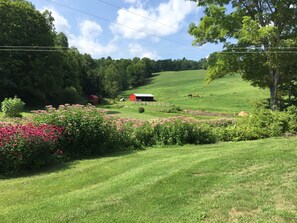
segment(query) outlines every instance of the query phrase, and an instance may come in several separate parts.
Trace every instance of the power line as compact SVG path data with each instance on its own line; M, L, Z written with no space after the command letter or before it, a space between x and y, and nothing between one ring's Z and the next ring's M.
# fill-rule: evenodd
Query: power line
M238 47L234 46L236 47L225 48L228 50L239 49L254 50L266 50L264 51L271 49L297 49L297 47L280 47L282 46L276 47L268 47L265 49L262 47Z
M0 53L1 51L4 52L61 52L61 50L55 49L0 49Z
M27 49L25 48L34 49L38 49L36 48L45 49L69 49L68 47L64 47L50 46L13 46L9 45L11 46L5 45L7 46L0 46L0 50L2 48L13 48L17 49L22 48Z
M49 0L45 0L47 1L65 8L75 11L80 13L85 14L92 17L105 21L115 25L124 27L125 28L133 30L139 32L155 37L177 44L184 46L191 47L191 45L180 42L163 37L162 37L158 35L143 31L138 30L134 28L123 24L117 23L103 17L92 14L75 8L59 3Z
M0 53L1 51L4 52L60 52L64 49L57 48L47 49L39 49L13 48L1 48L1 45L0 47ZM215 53L224 54L267 54L271 53L272 54L297 54L297 51L270 51L254 52L248 51L250 52L239 51L241 52L232 51L234 52L221 51L223 52L217 52Z
M148 17L142 15L129 10L121 7L117 5L113 4L109 2L107 2L103 0L96 0L98 1L111 6L115 8L123 10L131 14L133 14L137 16L141 17L145 19L156 23L164 26L175 30L179 32L187 33L187 34L189 33L185 31L169 25L158 21L159 20L152 19Z
M229 52L223 51L221 52L217 52L215 53L226 54L270 54L268 53L277 54L297 54L297 51L269 51L255 52L247 51L249 52L241 51L240 52L238 51L234 52L236 51Z

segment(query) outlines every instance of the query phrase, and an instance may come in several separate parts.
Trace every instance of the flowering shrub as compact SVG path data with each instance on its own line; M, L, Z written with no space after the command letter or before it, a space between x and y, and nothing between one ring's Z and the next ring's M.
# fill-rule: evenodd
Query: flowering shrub
M104 154L122 148L121 135L112 122L104 119L102 113L92 105L85 106L79 105L66 105L59 106L58 110L48 105L45 111L41 112L39 111L34 117L35 122L39 124L49 124L64 127L63 136L60 142L66 153L71 157L78 157L96 154Z
M55 160L63 155L63 151L59 147L58 140L62 133L63 129L52 125L39 125L39 126L32 124L22 125L18 125L4 124L0 126L0 174L16 172L20 170L29 169L35 169L51 164Z

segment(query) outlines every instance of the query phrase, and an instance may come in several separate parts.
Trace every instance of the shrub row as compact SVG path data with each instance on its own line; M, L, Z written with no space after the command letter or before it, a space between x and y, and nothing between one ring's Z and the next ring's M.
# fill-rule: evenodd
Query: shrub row
M259 108L253 112L250 116L239 119L236 123L228 120L223 123L219 122L214 124L205 124L184 120L177 120L154 122L143 122L139 123L122 121L118 122L103 114L93 106L65 105L56 109L50 106L42 111L36 111L32 121L36 124L8 126L0 126L0 174L15 172L25 169L34 169L49 165L63 158L78 158L93 155L99 155L127 149L140 149L156 145L210 144L219 141L229 141L252 140L276 136L281 136L286 133L296 134L297 130L297 107L290 107L287 112L274 112L265 109Z
M161 123L154 126L147 122L139 127L135 128L129 124L125 126L121 132L127 136L125 138L130 141L126 144L133 148L143 148L152 146L157 145L173 145L196 144L208 144L216 142L216 138L213 130L209 126L205 125L200 125L182 122L180 121L171 122Z

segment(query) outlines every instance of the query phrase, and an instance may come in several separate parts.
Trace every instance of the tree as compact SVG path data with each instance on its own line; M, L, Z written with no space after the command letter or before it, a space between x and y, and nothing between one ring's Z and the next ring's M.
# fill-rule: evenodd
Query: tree
M60 47L67 48L69 47L68 39L66 35L63 33L61 32L57 34L55 40L56 41L55 45Z
M0 46L14 46L14 49L6 48L6 51L0 51L0 99L7 97L12 97L16 95L23 99L27 104L43 104L48 103L49 95L53 94L61 88L63 79L60 74L59 62L61 58L61 53L56 51L50 52L40 51L36 52L31 50L42 46L51 47L55 46L54 40L55 36L53 23L53 19L48 12L41 13L29 2L21 0L16 1L0 0ZM21 49L17 50L15 48L26 46L30 51L26 51Z
M104 88L106 92L110 98L116 98L119 93L121 89L121 84L120 80L121 78L120 73L117 68L114 64L110 64L105 71L104 80L103 79L104 87Z
M145 79L146 75L145 70L146 67L144 62L140 60L134 59L133 60L131 64L127 66L127 70L128 82L131 87L137 87L143 84L144 84Z
M217 53L212 59L216 58L215 62L209 62L208 81L211 81L215 79L231 73L240 73L244 79L250 81L252 85L264 88L269 88L270 92L270 102L273 110L280 106L280 100L281 96L280 87L292 84L292 80L296 80L297 70L291 65L297 63L296 51L292 51L297 45L297 6L295 0L198 0L191 0L197 2L198 6L204 7L205 16L203 17L198 25L191 24L189 28L189 33L195 37L193 44L198 45L202 45L208 42L213 43L224 43L224 49L221 53ZM287 67L291 67L290 73Z

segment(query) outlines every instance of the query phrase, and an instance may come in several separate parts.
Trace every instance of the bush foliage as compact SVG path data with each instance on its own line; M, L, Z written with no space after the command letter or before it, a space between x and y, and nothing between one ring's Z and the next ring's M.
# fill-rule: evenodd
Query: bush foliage
M138 110L139 113L144 113L145 111L146 110L142 107L139 107Z
M1 104L1 109L3 112L5 116L10 117L19 117L21 116L21 112L23 112L25 104L20 98L17 98L16 96L13 98L5 98L3 102Z

